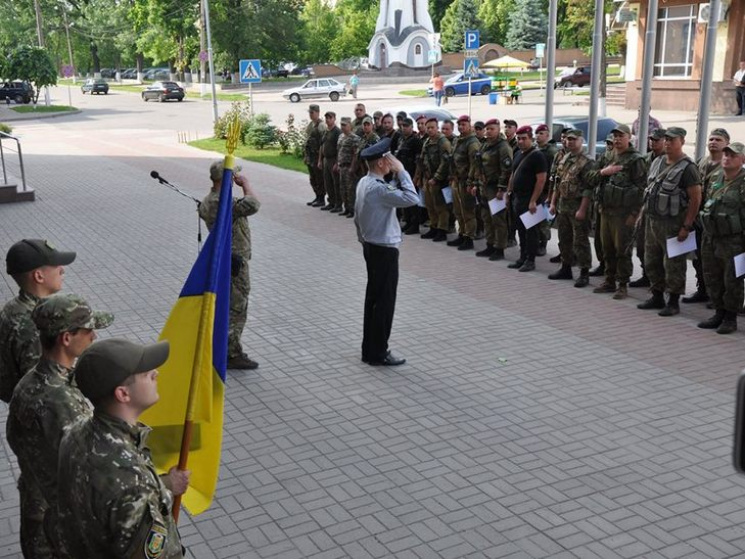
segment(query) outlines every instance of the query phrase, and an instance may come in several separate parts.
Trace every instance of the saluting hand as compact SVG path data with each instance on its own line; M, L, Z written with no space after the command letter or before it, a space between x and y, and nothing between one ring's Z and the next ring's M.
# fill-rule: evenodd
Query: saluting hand
M404 169L403 165L400 160L393 155L390 153L385 156L391 167L391 172L398 173Z

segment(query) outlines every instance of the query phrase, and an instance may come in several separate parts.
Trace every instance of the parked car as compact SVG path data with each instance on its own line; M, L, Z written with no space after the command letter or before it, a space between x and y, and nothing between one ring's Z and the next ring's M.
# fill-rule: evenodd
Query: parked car
M145 73L143 77L146 80L168 80L170 77L170 72L169 68L149 68Z
M557 144L560 144L562 129L567 128L580 129L583 133L585 147L587 147L589 124L589 118L582 116L575 117L557 117L552 120L553 125L552 138ZM599 117L598 121L595 151L596 157L605 152L606 148L605 141L607 137L620 123L611 118ZM531 124L534 130L541 122Z
M104 79L100 78L92 78L87 80L81 87L81 91L83 94L87 93L94 94L98 94L102 93L107 95L109 90L109 85Z
M124 79L136 79L137 77L137 69L135 68L127 68L121 72L121 78Z
M445 81L444 86L445 95L449 97L457 95L468 95L469 91L469 80L462 72L456 74ZM488 95L491 90L491 78L483 73L479 73L476 77L471 79L471 94L474 95L479 93L483 95ZM428 97L434 95L432 85L427 88Z
M283 91L282 96L294 103L298 102L302 99L323 98L327 97L332 101L338 101L339 98L347 94L345 85L332 78L319 78L306 81L302 86L290 88Z
M0 89L0 101L7 102L11 100L18 104L27 104L31 102L34 96L34 89L28 82L15 81L13 82L5 82Z
M112 79L115 78L116 73L116 69L106 68L101 68L100 73L102 78L108 78Z
M554 83L554 88L564 88L572 86L577 86L579 87L589 85L591 80L591 72L590 68L582 67L578 67L573 72L561 75Z
M184 99L185 95L184 89L174 82L168 81L158 81L148 86L141 93L142 99L146 102L152 99L156 99L162 102L172 99L175 99L180 102Z
M308 66L303 67L297 66L290 72L291 75L295 75L308 77L312 77L314 74L312 67Z

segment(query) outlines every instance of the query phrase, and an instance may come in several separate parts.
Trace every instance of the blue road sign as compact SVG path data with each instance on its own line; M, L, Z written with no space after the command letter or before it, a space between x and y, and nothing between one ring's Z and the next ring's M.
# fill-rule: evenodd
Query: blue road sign
M259 83L262 81L261 62L259 59L245 59L239 61L239 67L240 83Z
M477 50L480 45L480 30L467 30L465 33L465 50Z
M464 70L463 70L465 78L476 78L479 73L479 62L477 58L468 58L464 60Z

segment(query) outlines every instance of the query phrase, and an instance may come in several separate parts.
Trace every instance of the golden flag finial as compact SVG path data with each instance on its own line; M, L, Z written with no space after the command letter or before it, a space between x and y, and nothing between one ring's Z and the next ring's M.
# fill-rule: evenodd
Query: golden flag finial
M239 119L236 115L228 125L227 132L226 147L228 154L232 155L236 149L240 135L241 128L241 124Z

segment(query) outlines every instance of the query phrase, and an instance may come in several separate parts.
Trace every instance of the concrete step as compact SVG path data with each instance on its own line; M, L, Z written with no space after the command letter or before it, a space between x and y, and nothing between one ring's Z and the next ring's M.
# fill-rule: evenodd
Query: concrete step
M0 204L7 203L35 201L35 191L29 187L24 191L19 185L13 184L8 184L6 185L0 185Z

